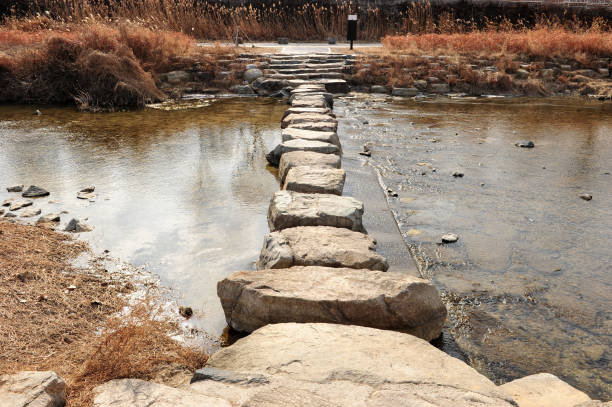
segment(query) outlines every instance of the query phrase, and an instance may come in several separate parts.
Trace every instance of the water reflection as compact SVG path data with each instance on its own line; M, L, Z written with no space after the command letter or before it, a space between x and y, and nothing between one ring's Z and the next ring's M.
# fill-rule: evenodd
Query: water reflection
M194 322L213 334L220 334L226 324L216 295L216 282L234 271L251 268L261 248L263 236L267 230L266 215L269 199L278 188L276 177L266 169L265 155L278 141L278 123L286 106L270 99L213 101L203 108L175 111L147 110L135 112L97 115L56 108L45 109L42 116L33 116L30 108L0 107L0 187L0 200L10 196L3 187L14 183L37 184L51 191L51 196L35 203L46 212L68 210L64 223L71 217L89 218L87 222L97 227L93 233L81 235L100 249L110 249L112 254L137 265L145 264L161 276L163 282L180 290L183 304L194 307L197 313ZM76 200L76 192L89 184L95 185L98 196L94 203Z

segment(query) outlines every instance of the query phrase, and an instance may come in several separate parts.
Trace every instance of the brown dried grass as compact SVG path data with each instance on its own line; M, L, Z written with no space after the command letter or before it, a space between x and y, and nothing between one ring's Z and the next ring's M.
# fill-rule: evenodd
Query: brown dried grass
M87 245L62 234L40 227L20 225L0 220L0 340L0 373L11 373L23 370L53 370L66 379L68 384L67 407L89 406L92 402L92 391L95 386L112 379L130 377L171 383L177 374L186 374L203 365L208 357L202 350L183 346L169 337L177 328L175 324L161 316L149 300L139 304L128 317L119 318L117 313L126 305L119 295L132 289L126 280L113 281L103 278L102 273L85 273L72 267L69 260L87 250ZM103 335L95 333L104 327Z

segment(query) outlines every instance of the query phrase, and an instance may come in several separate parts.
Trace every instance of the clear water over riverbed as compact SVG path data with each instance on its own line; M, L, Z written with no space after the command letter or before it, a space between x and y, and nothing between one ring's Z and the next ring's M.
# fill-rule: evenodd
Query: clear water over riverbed
M62 216L62 225L73 217L89 218L87 222L96 228L93 232L80 234L99 250L110 249L112 255L136 265L146 265L151 271L160 275L163 283L175 288L182 297L179 303L191 306L198 312L192 322L214 335L220 334L226 324L216 293L216 282L232 272L251 268L259 253L267 227L266 217L269 199L279 187L275 175L266 169L265 153L278 143L280 117L288 105L276 101L257 99L215 100L203 108L174 111L147 109L143 111L106 114L80 113L68 108L44 108L42 116L33 116L33 108L0 106L0 199L19 195L7 193L5 187L17 183L40 185L52 192L50 197L38 199L35 205L43 209L43 213L66 210L70 213ZM76 192L90 184L95 185L97 197L93 203L76 199Z
M389 202L406 240L418 256L421 272L446 292L451 306L451 329L459 346L479 370L493 379L504 380L542 371L553 372L593 396L612 400L612 166L612 105L575 100L456 100L392 101L386 98L356 97L335 103L343 136L369 144L373 156L366 160L380 172L382 184L398 193ZM442 234L457 233L459 242L449 245L439 244ZM525 139L534 141L535 149L516 148L515 142ZM584 193L593 194L593 199L587 202L578 196ZM464 177L452 177L454 171L464 173Z
M449 330L473 365L494 380L505 380L541 371L553 372L596 398L612 399L612 283L610 262L612 225L612 106L571 100L460 100L396 101L384 97L360 96L337 99L336 106L345 153L344 164L354 172L348 174L347 192L365 200L367 217L385 208L367 200L377 194L360 185L356 169L380 171L380 181L399 195L388 200L406 241L419 258L420 270L443 290L452 306ZM63 224L73 217L87 218L95 230L81 236L125 261L146 266L182 296L181 303L195 308L194 323L215 336L226 326L216 294L216 281L235 271L253 268L267 230L266 212L271 195L278 190L278 181L266 165L265 154L279 142L279 120L287 105L276 101L260 99L231 99L205 102L201 108L175 111L154 110L109 114L78 113L71 109L46 108L41 116L33 116L33 107L0 107L0 201L11 195L3 187L17 183L42 185L53 194L35 202L45 213L67 210ZM415 273L393 239L385 237L381 249L390 248L393 268ZM96 185L96 202L76 200L76 191L90 184ZM455 232L460 240L454 245L438 245L441 234ZM520 149L513 144L520 139L534 140L535 149ZM360 144L370 143L371 159L357 154ZM397 233L395 226L381 221L389 235ZM578 195L591 192L593 200L586 202ZM384 232L372 226L367 228L383 238ZM454 170L465 174L462 178L450 176Z

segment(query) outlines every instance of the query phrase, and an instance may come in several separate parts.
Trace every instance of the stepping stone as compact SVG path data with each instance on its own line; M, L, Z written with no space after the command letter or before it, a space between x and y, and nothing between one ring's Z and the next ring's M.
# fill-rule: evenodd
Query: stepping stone
M332 132L305 130L292 127L284 129L281 132L282 141L287 141L295 139L313 140L320 141L336 145L341 148L339 139L337 133Z
M289 100L290 104L294 105L300 102L311 100L317 101L323 98L330 108L333 107L333 94L326 92L313 92L309 93L304 93L290 94ZM298 105L293 107L299 107Z
M349 93L350 88L346 80L342 79L322 79L318 81L318 83L325 85L326 90L331 93Z
M270 232L298 226L325 226L340 227L365 233L362 223L362 217L364 210L362 202L350 197L344 197L328 194L305 194L283 190L275 193L271 201L268 213L268 221Z
M295 151L283 154L280 160L279 169L279 175L281 179L281 183L284 183L287 173L291 168L299 166L308 166L316 168L341 168L341 160L338 155L330 154L325 154L307 151Z
M543 407L576 406L585 402L591 401L588 395L578 390L551 374L547 373L541 373L524 377L501 385L500 389L513 398L520 407Z
M347 229L322 226L302 227L290 228L268 234L264 240L264 245L257 264L257 270L270 269L289 268L295 266L314 266L341 267L357 269L366 269L384 271L388 270L388 264L385 258L376 253L376 241L371 237L362 233L351 231Z
M294 114L310 113L330 115L331 117L336 118L335 114L333 114L331 109L327 108L317 108L291 107L285 111L282 118L283 119L289 115Z
M199 393L233 400L233 406L299 406L320 407L324 406L415 407L516 407L516 403L492 382L462 361L445 353L423 340L403 333L357 326L317 323L300 324L287 323L266 326L213 354L204 368L197 371L190 389ZM148 392L143 390L141 397L145 398Z
M319 108L330 108L330 106L324 97L322 97L318 96L306 97L302 97L294 99L291 103L292 107L296 107Z
M291 91L291 94L305 93L320 92L326 92L326 89L324 85L318 84L305 84L297 87Z
M304 123L298 123L290 125L289 128L301 129L306 130L325 132L337 132L337 123L327 122L306 122Z
M295 151L310 151L327 154L334 154L339 155L340 151L339 147L333 144L323 142L319 141L299 139L294 139L292 140L284 141L267 154L266 157L270 164L274 166L278 166L282 155L288 152Z
M302 113L300 114L291 114L284 118L281 123L281 128L287 128L289 125L302 123L323 122L329 123L330 126L337 126L337 120L330 115L314 113Z
M217 286L217 293L220 299L228 325L238 332L250 332L269 324L290 322L303 323L318 322L364 326L408 333L429 341L439 337L448 312L432 282L402 273L384 272L364 269L336 268L314 266L306 267L297 266L286 269L280 269L237 272L220 281Z
M342 195L346 174L343 169L319 168L315 168L307 166L301 166L290 169L286 177L282 188L285 190L304 193L314 193L327 194Z

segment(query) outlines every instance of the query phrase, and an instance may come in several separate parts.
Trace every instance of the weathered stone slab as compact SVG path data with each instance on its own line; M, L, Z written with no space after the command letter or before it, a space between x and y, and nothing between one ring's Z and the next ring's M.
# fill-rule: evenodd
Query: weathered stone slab
M316 131L300 129L293 127L289 127L281 131L281 137L283 142L295 139L314 140L328 143L333 144L340 147L340 142L337 133L333 132Z
M291 102L292 107L298 107L319 108L329 108L330 106L324 98L314 97L309 98L302 98L296 99Z
M504 384L498 387L511 397L518 403L519 407L545 407L574 406L591 400L585 393L578 390L551 374L547 373L541 373L524 377Z
M435 407L510 407L516 404L489 380L458 359L450 356L417 337L401 333L356 326L315 323L304 324L287 323L266 326L239 340L231 346L220 350L211 357L204 370L213 369L217 372L212 379L192 383L191 390L234 400L234 406L304 406L314 407L347 406L392 407L404 406ZM269 383L256 384L240 381L246 375L267 378Z
M66 386L65 381L54 372L46 371L24 371L11 375L0 375L0 406L13 407L61 407L65 405Z
M314 84L311 84L307 85L301 85L291 91L291 94L307 93L318 92L326 92L325 86L323 85Z
M285 111L282 118L283 119L289 115L292 114L311 113L324 114L329 115L334 118L337 117L333 114L331 109L327 108L297 108L291 107Z
M322 122L328 123L333 126L333 125L337 126L337 120L333 117L329 115L325 114L311 113L303 113L299 114L291 114L282 119L281 124L281 128L286 128L290 125L301 123Z
M271 231L275 231L298 226L323 226L342 227L356 231L363 232L362 217L364 211L363 204L359 201L350 197L343 197L327 194L305 194L282 190L275 193L271 201L268 213L268 223Z
M319 322L364 326L382 329L394 330L411 334L426 340L432 340L439 336L446 318L447 311L434 285L428 281L404 274L360 269L320 267L316 266L304 267L297 266L289 269L248 271L234 273L218 283L217 290L228 324L237 331L250 332L269 324L292 322L302 323Z
M94 389L94 407L232 407L232 404L228 401L219 397L209 396L203 394L171 387L156 383L135 379L122 379L118 380L113 380L99 386Z
M264 239L264 245L257 264L257 269L272 269L287 268L295 266L315 266L340 267L385 271L389 268L385 258L376 253L376 243L373 238L365 234L348 230L348 229L323 226L289 228L268 234Z
M291 94L289 98L289 103L293 106L298 107L299 102L303 102L309 100L319 100L324 99L328 107L333 108L333 94L326 92L313 92L311 93L305 93Z
M306 130L326 132L337 132L337 123L327 122L306 122L302 123L291 124L288 128L293 128Z
M308 166L320 168L341 168L341 160L339 156L334 154L325 154L307 151L296 151L282 154L279 165L279 175L282 183L284 183L287 174L290 169L297 166Z
M340 154L340 150L339 147L333 144L312 140L294 139L292 140L284 141L266 155L268 162L274 166L278 166L282 155L289 152L296 151L309 151L327 154Z
M288 173L282 188L285 190L304 193L314 193L327 194L342 195L342 193L346 177L346 173L343 169L321 168L316 168L305 166L291 168Z

